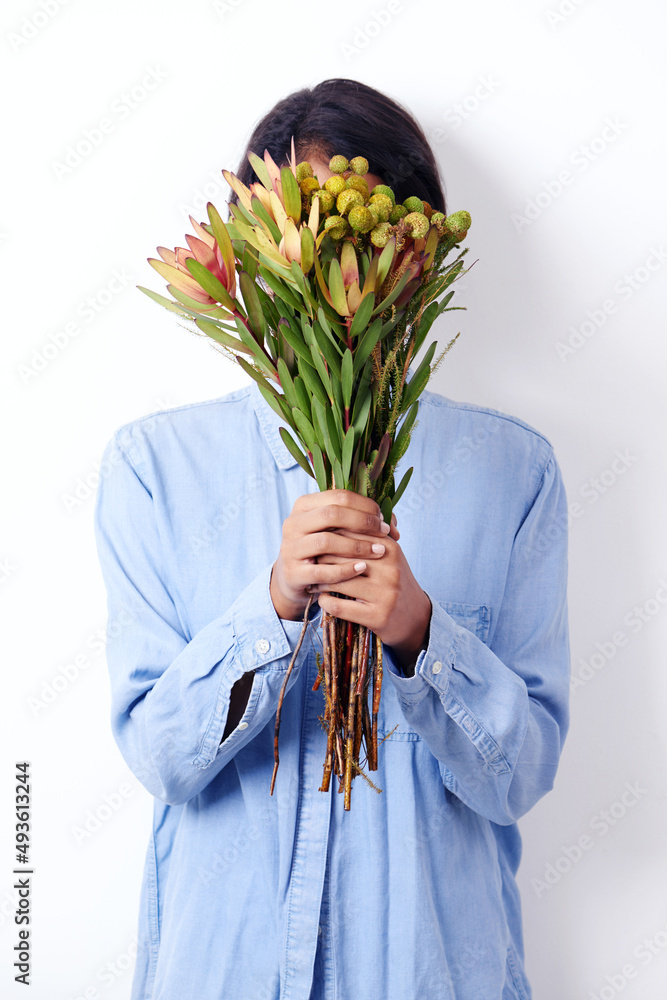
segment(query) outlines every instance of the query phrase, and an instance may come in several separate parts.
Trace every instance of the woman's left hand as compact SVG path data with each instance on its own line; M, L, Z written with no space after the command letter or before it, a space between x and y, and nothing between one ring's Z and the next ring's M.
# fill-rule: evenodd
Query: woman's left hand
M368 627L387 645L391 647L402 668L414 665L420 650L426 646L432 609L430 600L415 578L399 544L389 535L380 541L374 536L370 541L384 545L385 551L381 558L367 561L365 571L346 581L336 584L335 592L353 600L333 596L325 584L314 585L311 589L323 610L336 617ZM333 563L341 561L341 557L331 554L318 556L318 562ZM337 532L351 537L369 540L367 536L338 528Z

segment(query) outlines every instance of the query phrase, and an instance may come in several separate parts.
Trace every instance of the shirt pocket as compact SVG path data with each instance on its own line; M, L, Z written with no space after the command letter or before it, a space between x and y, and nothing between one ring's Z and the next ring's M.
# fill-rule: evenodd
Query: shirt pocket
M390 679L385 677L383 681L378 719L378 740L408 742L421 741L422 737L409 726L399 703L396 690ZM490 620L490 612L487 606L448 601L435 597L439 605L455 620L456 624L468 629L486 644L488 639Z

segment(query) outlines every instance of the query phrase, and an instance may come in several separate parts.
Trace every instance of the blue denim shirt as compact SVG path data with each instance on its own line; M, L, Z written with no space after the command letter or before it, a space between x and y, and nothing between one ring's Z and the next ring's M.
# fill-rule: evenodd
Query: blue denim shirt
M282 525L298 496L318 489L281 443L278 418L253 384L219 398L136 419L118 430L106 447L95 515L96 540L107 592L113 732L125 760L155 799L140 906L138 953L132 1000L527 1000L532 994L524 969L520 902L515 877L522 847L516 822L552 787L568 725L569 653L566 598L567 507L560 471L548 440L517 418L424 391L410 446L395 475L414 465L414 476L396 510L404 555L433 605L427 648L420 653L413 676L403 676L385 646L378 771L370 773L378 792L358 776L352 786L352 809L345 813L337 779L320 793L326 742L322 725L323 691L313 691L322 611L316 606L288 686L280 729L280 762L274 794L270 796L275 714L280 690L302 623L279 619L269 595L270 572L280 550ZM223 742L232 685L248 671L255 671L247 709L236 727Z

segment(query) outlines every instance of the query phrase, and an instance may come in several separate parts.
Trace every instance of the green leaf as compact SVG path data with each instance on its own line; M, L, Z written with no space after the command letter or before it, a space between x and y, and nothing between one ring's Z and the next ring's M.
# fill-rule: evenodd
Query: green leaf
M362 399L361 404L358 410L353 416L352 422L358 434L361 435L366 427L372 399L372 392L368 389ZM355 411L357 411L356 400L355 398ZM360 397L358 393L357 399Z
M353 357L351 350L348 348L344 353L341 366L341 376L343 395L343 400L345 408L349 408L351 402L354 376Z
M257 259L251 248L246 244L243 245L242 260L242 270L246 272L253 281L256 281L257 269Z
M405 449L405 441L409 437L417 415L419 407L419 400L417 399L411 406L404 418L390 451L387 462L390 467L394 466L403 454Z
M198 318L194 321L200 330L210 338L218 342L233 351L240 351L254 357L254 351L236 337L222 330L217 326L209 321Z
M390 523L393 510L393 504L391 499L387 496L383 500L380 505L384 520L388 523Z
M304 274L308 274L313 266L315 250L315 243L312 231L308 226L304 226L301 232L301 269Z
M170 311L174 312L185 318L190 318L190 314L188 312L184 312L180 305L153 291L142 286L135 286L141 291L154 301L163 306Z
M330 402L333 406L333 392L330 378L325 366L320 350L315 344L311 344L310 348L312 360L329 399Z
M257 337L263 340L266 333L266 324L264 315L259 298L255 282L245 271L242 271L239 278L239 283L250 325Z
M313 478L315 477L306 457L301 451L289 432L283 427L279 427L279 432L286 447L302 468Z
M370 356L372 351L381 338L382 328L382 321L379 316L370 326L358 344L354 353L354 370L355 374L362 368Z
M285 361L281 356L277 360L277 369L282 389L286 400L290 408L298 407L298 403L294 386L289 370Z
M248 159L256 174L262 184L268 191L272 191L273 187L269 173L265 163L258 155L253 152L248 154Z
M299 225L301 217L301 192L297 181L289 166L283 166L281 169L281 178L282 198L286 214L293 219L295 225Z
M214 319L218 318L233 322L233 315L229 310L218 307L208 307L188 295L172 284L168 284L167 289L172 296L190 312L198 316L203 316L208 319ZM205 314L202 309L206 309Z
M303 412L297 407L293 407L292 412L293 420L304 443L308 450L312 452L312 448L317 442L313 426Z
M332 466L336 488L346 488L346 483L342 469L341 462L337 458L333 460Z
M337 340L346 342L347 336L345 329L338 323L330 321L326 315L324 310L321 306L318 311L318 321L325 333L332 342L338 348Z
M279 245L282 238L282 234L277 224L256 195L252 195L251 204L252 210L256 216L264 222L277 245Z
M393 289L379 305L377 306L372 314L373 317L378 316L391 306L401 293L411 278L409 271L406 271Z
M340 460L342 453L342 435L336 419L334 407L327 407L325 415L330 438L334 449L335 456Z
M279 397L279 393L270 385L269 381L248 362L242 357L237 355L236 360L247 374L257 382L260 387L265 386L268 391L275 397Z
M289 409L283 396L275 393L272 387L267 388L265 384L258 384L258 388L261 394L277 415L291 427L293 428L293 420Z
M284 339L299 357L305 359L310 365L311 359L310 348L297 333L296 334L287 323L280 323L279 328L281 335Z
M275 380L277 373L262 348L240 318L236 317L236 324L240 339L252 352L255 361L269 377Z
M367 470L367 466L365 462L360 462L357 468L357 472L355 484L355 492L359 493L360 495L367 496L370 483L368 477Z
M354 426L350 426L347 431L343 442L342 453L342 468L345 482L349 482L351 465L355 442L355 431Z
M378 292L381 286L385 280L389 272L393 260L396 243L395 237L392 237L385 246L379 257L377 272L375 283L375 292Z
M274 293L296 312L308 311L303 302L299 300L292 290L286 286L283 280L265 267L261 266L259 270L261 277Z
M302 377L298 374L294 379L294 387L296 399L296 404L302 412L306 414L312 422L312 415L311 400Z
M340 265L337 259L333 259L330 264L328 277L329 287L329 291L333 305L337 312L342 316L347 316L349 313L342 274Z
M427 383L431 373L429 366L438 343L434 341L429 347L422 361L409 382L404 388L400 404L402 412L410 406L417 400Z
M413 467L411 467L403 476L399 485L394 494L393 501L393 506L395 507L403 494L409 482L413 472Z
M231 312L237 311L237 304L231 297L229 293L222 283L202 264L194 258L187 258L185 264L192 277L197 281L201 288L209 294L213 299Z
M320 350L326 361L329 368L333 375L333 380L334 387L341 378L341 358L338 349L324 333L318 322L314 322L312 329L315 346Z
M330 406L330 402L320 380L316 369L306 362L302 357L299 361L299 373L302 377L310 394L317 399L325 409Z
M324 449L331 465L337 453L331 437L327 420L327 411L324 405L317 398L313 398L313 413L320 432L320 439L324 444Z
M322 451L319 445L315 444L312 450L313 464L315 472L315 477L317 481L320 492L326 491L328 487L326 470Z
M375 298L373 294L367 294L361 301L353 319L350 330L350 336L354 337L362 334L370 322L375 304Z

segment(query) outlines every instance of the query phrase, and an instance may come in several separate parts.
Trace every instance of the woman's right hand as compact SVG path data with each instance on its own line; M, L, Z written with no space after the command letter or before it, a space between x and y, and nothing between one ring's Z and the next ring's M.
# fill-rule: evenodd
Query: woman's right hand
M381 539L388 534L397 541L399 536L394 513L388 526L384 521L377 501L348 490L336 489L299 496L283 525L280 553L272 569L270 588L271 597L278 616L287 620L300 620L311 595L308 590L311 585L323 583L333 585L361 575L366 568L366 559L380 559L385 550ZM350 560L342 563L317 565L317 556L330 553ZM367 539L351 538L337 532L338 527L366 535Z

